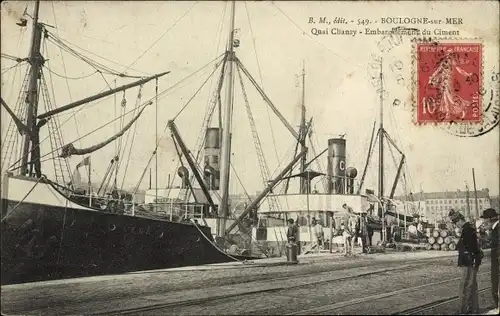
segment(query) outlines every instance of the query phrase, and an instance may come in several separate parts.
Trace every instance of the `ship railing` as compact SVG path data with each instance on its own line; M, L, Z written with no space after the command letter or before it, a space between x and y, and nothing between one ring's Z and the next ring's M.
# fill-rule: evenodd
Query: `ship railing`
M101 196L93 195L92 197L95 202L98 199L101 203L105 203L113 201L116 202L123 202L125 207L124 214L135 216L138 213L145 213L137 210L138 206L143 208L162 217L165 217L172 221L177 220L181 221L183 219L195 219L199 220L206 225L205 218L209 214L205 214L205 204L200 204L186 203L181 206L171 203L137 203L134 201L114 198L110 196ZM76 198L89 198L89 195L83 194L71 193L69 197Z
M174 218L180 220L196 219L206 224L205 219L207 216L206 211L206 207L204 204L200 204L186 203L181 205L172 203L147 203L149 204L144 204L145 208L149 208L153 209L156 213L160 213L166 215L170 220L174 220Z
M105 201L120 201L129 202L127 201L122 199L118 199L110 197L94 195L93 193L92 197L93 199L97 199ZM76 197L89 198L89 195L87 194L78 194L70 192L69 197Z

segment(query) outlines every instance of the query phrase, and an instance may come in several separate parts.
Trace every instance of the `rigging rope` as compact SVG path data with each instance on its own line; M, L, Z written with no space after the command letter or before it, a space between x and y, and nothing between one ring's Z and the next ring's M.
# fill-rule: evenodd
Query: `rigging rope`
M57 46L61 45L65 51L67 51L72 54L76 57L81 59L82 54L78 53L72 48L68 45L71 45L79 49L104 60L121 67L126 69L126 66L122 64L116 62L107 58L94 53L66 40L61 37L55 35L49 31L47 31L49 38L56 42L55 45ZM128 68L130 69L143 74L149 77L150 74L137 70L138 69ZM84 60L87 64L87 59L91 61L91 63L98 63L85 56ZM125 74L118 71L118 75L127 77L129 76ZM140 77L138 76L130 76L133 77ZM107 66L102 66L105 67ZM110 69L112 68L107 68Z
M19 63L26 60L25 58L21 58L11 55L3 53L0 53L1 57L11 60L16 61L18 63Z
M184 110L196 96L198 94L208 81L213 75L221 63L225 63L225 57L224 59L218 62L215 66L212 72L202 84L195 93L188 101L181 110L177 113L172 120L175 120ZM200 147L198 150L197 155L198 156L194 157L191 152L189 153L196 163L197 168L200 173L204 173L198 165L200 161L199 159L198 159L201 152L201 147L204 143L200 142ZM190 191L187 195L186 193L186 198L189 198ZM194 175L193 175L190 180L191 182L193 179ZM201 133L203 133L203 126L202 129ZM201 140L199 136L198 141ZM208 121L207 124L209 123Z
M126 71L138 61L150 50L170 31L171 30L191 11L198 2L195 2L176 22L160 36L157 40L140 55L130 66L125 69L125 71Z
M165 96L181 83L185 81L193 76L205 68L213 62L225 54L222 54L215 59L206 64L198 70L182 79L177 83L161 92L158 96L159 98ZM79 140L91 134L92 134L108 125L117 120L121 118L119 117L112 120L106 124L102 126L97 129L86 134L73 141L74 142ZM154 97L149 100L141 105L142 108L146 106L156 97ZM45 141L50 137L48 136L38 143L40 144L35 147L38 147ZM10 166L10 168L22 160L22 157L15 162L15 163ZM61 127L71 119L71 117L61 124ZM40 159L52 153L51 152L38 159ZM133 111L129 111L124 115L128 114ZM20 167L15 168L11 170L19 169ZM164 131L166 131L167 127L166 125ZM84 108L80 108L80 110Z
M2 72L1 73L2 75L9 71L10 70L20 66L24 64L24 61L22 61L10 67L2 68Z
M339 55L335 52L320 42L303 29L295 22L281 9L272 1L271 4L281 13L287 18L289 22L290 22L297 28L301 31L303 35L305 35L311 39L315 42L329 51L334 55L339 58L345 62L349 61L347 59Z
M245 7L250 28L252 39L257 65L257 67L261 84L262 89L264 89L264 87L261 68L256 47L255 38L251 22L250 15L247 5L247 1L245 1ZM269 108L268 106L265 106L268 118L268 120L271 132L271 136L273 143L274 148L274 152L276 156L276 160L278 161L279 159L279 155L277 149L276 140L273 125L271 122L271 118Z
M2 158L1 165L1 170L3 171L9 168L8 166L15 157L16 153L15 154L16 149L19 150L19 156L23 155L22 154L22 148L17 148L20 138L16 129L16 125L14 120L10 120L5 138L3 140L1 146L1 154ZM23 105L25 101L25 92L27 88L29 79L29 68L27 68L21 84L21 88L18 94L17 99L15 105L16 116L22 121L26 120L27 107ZM18 72L16 69L12 82L12 86L14 84L15 78Z
M40 182L42 179L46 179L46 178L43 174L35 183L33 186L28 192L13 208L10 212L6 212L5 216L2 218L1 222L3 223L9 215L10 215L16 210L18 206L22 204L25 200L31 193Z
M58 133L59 133L59 138L61 142L58 146L63 146L62 127L58 117L54 117L54 123ZM45 67L49 70L49 78L51 86L52 94L54 99L54 103L56 103L56 97L53 78L49 66ZM70 163L68 159L64 159L69 177L72 184L73 182L73 178ZM78 137L80 137L80 134L77 120L76 119L75 111L72 109L73 118L75 123L75 129ZM48 58L47 62L47 66L50 63L50 59L48 47L46 38L44 40L44 47ZM69 85L68 79L66 79L66 84L68 91L69 96L71 101L72 101L71 91ZM63 66L64 72L67 76L67 72L61 50L61 57L63 62ZM91 168L88 166L86 166L86 169ZM79 141L79 145L81 146L81 141ZM47 96L50 100L48 92Z
M137 184L135 188L134 189L132 194L136 194L139 188L140 184L141 184L146 172L153 158L156 153L157 147L156 147L149 159Z
M90 135L107 126L116 120L120 119L120 117L118 117L107 123L88 133L78 138L71 142L70 143L70 144L82 139L89 135ZM44 155L39 157L37 160L40 160L45 157L60 149L67 145L64 145L63 147L57 148L48 153ZM152 103L150 102L147 103L142 105L141 108L144 109L149 105ZM23 158L21 158L12 165L14 165L22 159ZM125 115L129 113L133 111L128 111L130 112L125 113ZM40 142L38 146L34 146L36 147L39 147L41 142ZM20 167L16 168L11 170L14 170L20 168ZM48 135L48 137L43 140L45 140L49 137Z
M61 59L63 67L65 80L69 98L70 102L74 102L73 101L72 95L69 83L69 77L68 77L66 65L63 52L63 50L59 45L59 50L61 55ZM71 109L72 116L75 124L75 131L79 139L80 137L80 133L78 123L76 119L76 114L79 112L74 109ZM57 18L55 12L54 2L51 2L53 16L57 34L59 35L59 32ZM52 74L49 74L52 87L53 95L55 101L54 83L53 83ZM68 160L66 160L67 165L70 170L69 171L71 182L73 182L71 169L70 164ZM47 42L48 42L47 38L44 39L45 49L48 55L48 47ZM90 171L91 166L85 165L85 168L87 175ZM62 129L62 124L61 126L59 121L58 123L59 129ZM79 146L82 146L81 140L78 140ZM51 69L47 67L50 73ZM49 63L49 61L46 62Z
M91 59L79 53L75 50L66 44L64 41L53 34L51 32L47 31L49 41L50 41L61 49L71 54L77 58L83 61L95 69L103 72L121 77L134 78L143 78L143 76L135 76L124 74L126 73L119 72L98 62Z
M413 180L408 168L409 164L408 163L408 159L409 158L405 157L406 161L404 166L405 172L404 174L410 178L409 180L410 184L409 186L410 188L410 192L413 192L414 190L413 184ZM399 144L403 144L402 139L397 128L395 128L395 133ZM397 121L395 118L393 111L389 111L391 115L390 117L394 125L397 126Z
M202 70L225 54L221 54L213 60L203 66L199 69L193 73L184 78L169 88L160 93L158 96L159 97L165 93L167 91L172 90L181 83L190 78ZM156 151L159 145L159 141L155 147L155 149L152 154L149 161L144 170L139 182L136 187L138 189L139 186L142 181L146 171L152 158L156 153ZM166 125L163 132L167 130L168 126Z
M224 59L220 78L217 82L217 89L212 96L207 99L207 102L205 114L203 121L196 144L194 148L196 148L196 157L195 161L199 164L201 164L201 156L200 156L203 146L203 141L206 131L206 129L211 122L216 105L219 100L218 90L222 85L221 81L223 77L226 59L225 57ZM223 10L221 18L218 25L216 35L218 35L218 39L214 42L214 46L216 46L215 55L217 55L221 43L223 24L224 19L228 3L226 2ZM212 91L213 85L213 79L210 84L209 90ZM193 181L195 175L191 175L190 181ZM218 67L217 65L214 65L214 69Z
M181 109L173 118L172 120L175 121L175 120L187 107L200 91L205 85L215 72L222 61L219 61L214 68L214 69L210 74L208 77L202 84L195 93L186 103Z
M202 151L203 145L203 140L205 135L206 129L211 122L212 117L218 100L217 95L218 90L215 91L215 96L208 97L206 107L205 116L199 134L196 144L194 148L196 148L196 156L195 160L197 164L201 164L202 157L200 155ZM228 3L226 2L223 10L221 18L218 25L216 35L218 35L218 39L214 42L214 46L216 46L215 55L217 55L221 43L223 24L224 19ZM226 58L225 57L222 66L221 78L223 78ZM213 79L210 84L209 90L211 91L213 86ZM217 83L217 89L221 86L220 79ZM194 181L194 175L191 175L190 181ZM214 65L214 69L218 67L218 65ZM179 167L179 163L178 163L175 170ZM171 190L170 188L168 195L170 195ZM189 194L185 197L189 199ZM172 186L174 180L172 178Z
M230 255L224 251L205 235L201 230L196 223L192 223L206 240L216 249L223 254L232 259L238 262L246 263L246 260L242 261Z
M234 174L237 178L237 179L241 186L244 191L245 194L250 202L252 201L250 196L245 188L232 163L230 163L231 167L233 170ZM250 240L255 243L255 244L262 252L267 258L268 256L267 250L263 249L255 238L254 239L251 230L250 233ZM243 223L239 223L241 224L236 227L238 227L238 231L239 231L244 235L239 235L242 236L247 237L243 231L241 231L240 226ZM234 214L230 213L234 219L236 219ZM260 206L256 206L257 209Z
M107 67L99 63L94 61L87 57L82 55L56 38L55 36L51 35L51 37L49 37L49 41L53 43L55 46L59 47L61 51L65 51L89 65L96 70L101 70L107 73L116 74L114 75L118 75L120 74Z
M53 147L63 146L63 139L61 131L59 127L59 121L57 116L52 120L48 121L49 134ZM66 166L66 170L63 170L63 166L59 163L59 167L55 161L60 160L56 153L53 157L54 173L57 181L59 181L57 172L59 171L61 172L60 176L62 177L62 183L66 184L64 171L68 172L69 180L73 182L71 170L69 163L67 159L63 159L64 163ZM45 75L41 71L41 80L40 89L42 92L41 94L45 104L46 110L49 111L53 109L49 94L48 87L47 83L45 79ZM52 87L53 89L53 84L51 81ZM49 129L53 129L52 131Z
M0 165L0 169L4 172L4 167L8 166L12 159L15 158L17 149L20 151L19 156L23 154L21 152L22 148L17 148L20 138L17 133L14 121L10 120L5 137L1 143L1 153L2 157ZM23 120L26 114L26 107L20 105L24 102L25 95L24 91L28 83L29 73L29 67L25 71L25 75L22 80L21 84L21 88L17 96L14 110L17 116L21 120ZM10 87L13 87L16 82L16 78L21 71L21 67L15 67L14 70L11 81L11 72L7 75L5 80L2 78L2 82L10 82ZM26 28L20 28L18 39L16 45L16 50L19 55L20 52L20 45L26 33ZM10 98L11 94L14 90L9 89L8 91L2 91L2 96L6 99ZM2 56L11 56L7 54L1 53ZM3 75L8 72L6 71L1 73L3 78ZM19 65L25 65L25 63L19 63Z
M92 76L100 72L97 70L90 74L81 76L79 77L70 77L63 75L59 74L56 72L50 69L49 67L45 66L43 67L48 70L51 73L61 78L71 80L78 80L87 78Z
M124 121L123 113L125 112L126 102L126 90L124 90L123 93L121 104L121 118L119 124L119 130L122 130L124 125L125 119ZM118 153L120 158L119 163L121 162L121 158L123 154L122 151L122 138L121 138L117 140L117 147ZM135 115L137 107L134 107L133 112ZM115 88L116 86L116 80L115 82ZM129 135L129 133L126 134Z
M220 89L221 91L225 71L225 67L227 60L227 53L225 53L218 82L217 83L217 90L213 92L212 99L212 103L209 102L207 105L207 109L204 116L202 125L194 148L196 149L196 156L195 160L198 164L202 164L202 159L201 155L203 147L205 135L207 129L212 120L216 105L220 105ZM219 112L219 123L221 123L221 117L221 113ZM190 181L193 181L195 175L192 175ZM222 109L219 106L219 111Z
M127 156L127 161L125 167L124 173L121 186L121 190L123 190L123 188L129 164L132 151L132 146L133 146L136 134L137 126L139 125L135 124L132 133L132 138L131 143L129 148L129 152ZM138 95L136 101L136 109L139 105L142 97L141 91L142 93L142 86L143 88L142 84L139 89ZM127 135L124 148L124 153L127 146L130 133L127 133ZM123 159L119 159L118 168L120 167L122 160Z

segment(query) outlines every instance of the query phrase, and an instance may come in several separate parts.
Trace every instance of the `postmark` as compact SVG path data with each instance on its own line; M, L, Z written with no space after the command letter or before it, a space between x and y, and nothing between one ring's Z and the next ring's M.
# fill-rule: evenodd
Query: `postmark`
M487 50L480 39L428 38L430 39L413 39L412 54L412 97L414 122L418 125L435 124L447 132L457 136L466 137L473 137L483 135L499 124L499 109L498 72L490 71L493 75L485 74L484 70L485 60L488 62Z
M500 74L497 70L493 70L491 74L484 77L485 85L480 92L481 97L483 101L482 122L479 124L448 124L440 126L445 131L456 136L463 137L477 137L485 134L492 130L499 125L500 119Z
M376 94L381 94L384 102L387 106L402 107L406 107L406 99L405 95L409 92L410 82L406 74L408 67L407 62L398 57L404 54L404 49L407 45L407 41L397 27L391 33L383 36L376 41L376 48L374 53L370 54L370 59L368 65L368 77L371 84L376 90Z

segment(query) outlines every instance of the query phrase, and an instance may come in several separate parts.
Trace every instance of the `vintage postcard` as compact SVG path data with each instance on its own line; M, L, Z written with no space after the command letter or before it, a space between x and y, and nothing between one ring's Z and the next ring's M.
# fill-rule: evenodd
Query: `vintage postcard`
M117 315L335 314L356 315L385 314L498 314L499 278L500 100L499 1L2 1L1 6L1 312L6 315Z

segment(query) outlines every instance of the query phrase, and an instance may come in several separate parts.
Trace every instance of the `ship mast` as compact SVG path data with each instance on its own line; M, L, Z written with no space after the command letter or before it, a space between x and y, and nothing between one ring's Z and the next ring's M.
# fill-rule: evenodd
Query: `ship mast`
M382 199L384 194L384 148L383 143L384 139L383 110L383 62L381 58L380 65L380 123L378 132L379 140L379 175L378 173L379 190L378 194L382 205L379 205L381 215L382 227L382 239L383 243L386 240L385 214L384 208L382 204L383 203Z
M305 149L306 129L306 120L305 115L306 117L305 96L305 61L303 61L302 80L302 94L301 117L300 129L301 133L301 149L303 150ZM300 193L307 193L304 191L309 190L306 185L306 181L309 181L304 177L300 177ZM301 160L301 173L304 173L306 171L307 155L304 155Z
M37 123L38 102L39 98L38 93L38 80L44 61L44 59L40 52L41 40L43 28L42 24L38 22L40 0L36 0L33 17L33 29L31 45L29 57L29 62L31 66L30 71L30 75L26 101L27 105L27 126L31 133L25 133L23 138L21 167L19 173L20 175L33 176L33 166L35 169L36 177L41 177L41 164L39 158L40 154L39 143L39 127ZM31 167L28 169L28 160L32 161Z
M234 74L233 70L234 62L234 32L235 10L235 1L232 1L229 35L226 58L226 72L228 75L226 78L226 94L224 116L222 135L221 154L221 177L220 181L221 195L221 204L219 208L219 219L218 237L225 237L226 227L226 218L228 213L230 167L231 145L231 136L232 118L234 95L234 88L233 84L234 80Z

